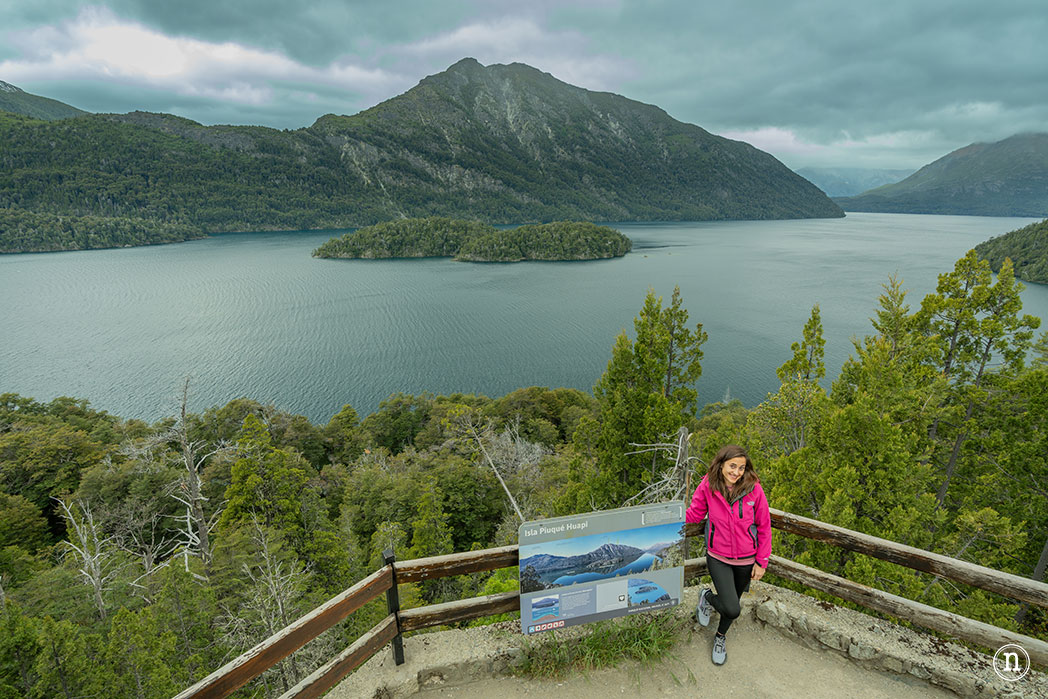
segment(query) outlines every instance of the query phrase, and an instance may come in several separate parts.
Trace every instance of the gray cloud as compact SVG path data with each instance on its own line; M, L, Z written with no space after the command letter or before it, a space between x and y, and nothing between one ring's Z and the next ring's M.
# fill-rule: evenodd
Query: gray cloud
M166 110L206 123L257 123L286 128L305 126L326 112L352 113L399 93L468 54L484 63L522 61L581 87L611 91L662 107L678 119L764 147L791 166L819 165L915 168L971 142L997 140L1022 131L1045 131L1048 16L1041 0L884 0L871 4L845 0L753 1L715 4L681 0L638 3L608 0L520 3L471 1L383 3L321 0L303 4L261 0L193 0L162 4L149 0L109 0L100 13L96 3L40 0L0 9L0 78L91 111ZM91 16L110 22L117 37L139 32L172 56L180 71L164 71L163 56L144 49L138 69L134 59L82 48L92 35L83 27Z

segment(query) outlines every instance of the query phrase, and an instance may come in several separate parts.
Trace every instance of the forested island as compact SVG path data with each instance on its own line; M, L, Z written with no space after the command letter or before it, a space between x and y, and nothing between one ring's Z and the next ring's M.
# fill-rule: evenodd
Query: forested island
M1017 277L1029 282L1048 284L1048 219L1044 220L990 239L976 246L976 250L980 257L988 260L994 272L1000 270L1006 258L1010 258Z
M734 442L749 448L772 507L1017 575L1043 579L1048 546L1048 508L1038 506L1048 485L1048 333L1034 335L1040 320L1022 314L1020 288L1007 261L996 276L972 250L912 310L899 280L888 279L873 306L872 324L833 382L825 382L823 329L817 304L777 373L780 387L752 409L736 401L702 404L697 389L707 332L689 317L678 291L668 301L649 291L629 333L613 339L608 365L591 392L533 386L503 396L394 394L363 419L346 404L323 425L245 397L195 413L187 409L194 387L187 381L171 416L153 424L109 414L71 397L44 402L9 393L0 396L0 696L52 697L73 686L81 696L170 697L381 566L383 549L393 548L399 560L515 543L519 522L510 495L528 520L614 508L675 471L675 459L637 451L687 427L698 474L721 445ZM998 595L779 531L774 539L777 555L954 613L1041 638L1048 636L1048 613ZM239 696L278 696L386 616L385 602L379 598L243 689ZM402 608L518 589L516 568L399 585ZM769 573L764 581L816 594Z
M206 237L200 229L186 224L166 223L146 219L127 217L80 216L65 214L34 213L25 210L0 208L0 253L45 252L123 247L179 242Z
M558 261L603 259L625 255L632 247L632 241L618 230L586 222L571 222L567 221L521 226L509 229L499 229L479 222L436 217L428 217L384 222L333 238L314 251L313 256L321 258L359 258L368 259L434 257L452 257L457 260L477 262L516 262L528 260Z
M477 219L496 225L560 220L627 221L774 219L844 216L842 211L819 190L766 152L673 119L661 109L616 95L580 89L523 64L485 66L466 58L406 92L352 116L323 115L308 127L287 131L256 126L206 126L175 115L134 112L126 114L83 114L54 119L58 114L22 99L1 103L0 118L0 209L60 216L95 216L119 220L118 227L133 226L136 221L189 226L200 233L355 228L397 218L436 216ZM28 250L12 241L0 226L0 248ZM61 233L48 227L46 218L38 235L46 243ZM155 229L142 228L137 235L156 243Z

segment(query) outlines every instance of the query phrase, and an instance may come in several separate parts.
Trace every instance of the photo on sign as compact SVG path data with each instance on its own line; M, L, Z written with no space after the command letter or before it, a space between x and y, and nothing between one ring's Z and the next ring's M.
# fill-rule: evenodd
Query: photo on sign
M532 617L531 620L534 623L542 623L554 620L560 617L559 595L538 597L531 600Z
M521 594L556 589L573 585L683 566L683 528L679 522L519 546ZM651 589L640 591L645 585L639 584L629 594L632 603L634 594L647 597L656 591ZM649 586L659 587L648 581L640 580Z

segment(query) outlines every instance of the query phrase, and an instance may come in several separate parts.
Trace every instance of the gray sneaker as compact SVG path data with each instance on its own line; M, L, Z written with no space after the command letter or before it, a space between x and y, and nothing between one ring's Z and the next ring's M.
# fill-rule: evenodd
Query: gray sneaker
M714 643L712 653L712 660L715 665L723 665L726 660L726 637L718 634L714 638Z
M701 592L695 615L695 619L702 627L709 626L712 606L708 599L709 588L703 588Z

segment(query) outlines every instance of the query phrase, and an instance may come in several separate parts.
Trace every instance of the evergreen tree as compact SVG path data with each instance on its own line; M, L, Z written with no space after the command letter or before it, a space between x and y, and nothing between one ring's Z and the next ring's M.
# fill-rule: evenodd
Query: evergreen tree
M816 303L802 331L802 340L791 345L794 355L776 370L781 383L780 389L750 413L747 419L747 426L755 453L766 459L784 457L805 448L810 440L810 434L824 420L828 404L826 393L817 382L825 375L822 329L819 307Z
M112 672L107 682L109 690L115 692L117 696L138 699L164 699L178 692L180 688L174 680L172 669L177 662L175 634L159 623L159 618L153 607L147 607L137 612L132 612L125 608L118 611L113 617L109 632L109 640L106 651L107 667Z
M213 588L196 579L193 574L176 561L165 567L159 574L161 584L154 607L158 623L173 632L175 637L175 650L178 660L174 668L175 678L180 686L189 686L204 677L222 664L226 650L216 636L215 620L218 615L218 606ZM189 565L203 565L198 562L188 559Z
M35 621L22 613L21 609L12 601L6 598L0 588L0 697L28 697L37 679L34 668L35 660L41 649Z
M932 423L928 433L939 447L933 457L941 472L937 498L940 507L946 502L950 485L959 466L963 467L962 451L977 422L976 412L985 406L988 396L985 385L987 374L996 358L1002 363L998 371L1018 372L1022 367L1024 359L1040 320L1030 315L1020 315L1022 284L1015 281L1010 261L1006 259L994 283L988 262L978 259L973 249L957 262L953 272L940 275L936 292L925 297L918 318L926 334L937 338L941 355L940 369L951 387L946 399L947 412Z
M40 651L37 655L33 670L37 678L30 696L45 699L57 697L64 699L85 699L102 695L106 685L105 670L99 640L85 635L76 625L64 620L56 620L46 615L39 623L39 635Z
M427 479L421 486L417 502L417 514L411 525L412 536L407 558L419 558L445 554L453 552L451 531L448 525L448 518L443 509L441 494L433 480Z
M366 442L366 432L362 429L358 415L351 405L346 404L331 419L324 429L327 450L332 463L338 463L349 464L361 454Z
M232 467L231 482L226 491L227 504L219 523L220 529L228 529L236 525L244 525L257 518L265 528L276 528L301 543L303 532L303 521L300 497L306 482L306 461L296 453L274 448L267 428L255 415L249 414L245 417L238 445L239 458Z
M594 388L600 411L596 453L599 471L580 495L579 507L585 509L617 506L637 492L654 477L655 459L646 455L629 455L635 448L631 444L657 443L673 434L694 415L697 398L695 383L701 375L702 345L708 337L699 323L692 329L688 327L688 312L683 307L679 288L675 288L670 305L663 309L662 299L649 290L640 313L634 322L635 340L631 341L624 332L617 337L608 366Z
M803 329L803 336L801 341L792 344L791 349L794 353L793 357L777 369L777 375L782 382L793 379L808 382L815 382L825 376L825 367L823 362L825 341L822 336L822 326L819 305L815 304L812 308L811 314Z

